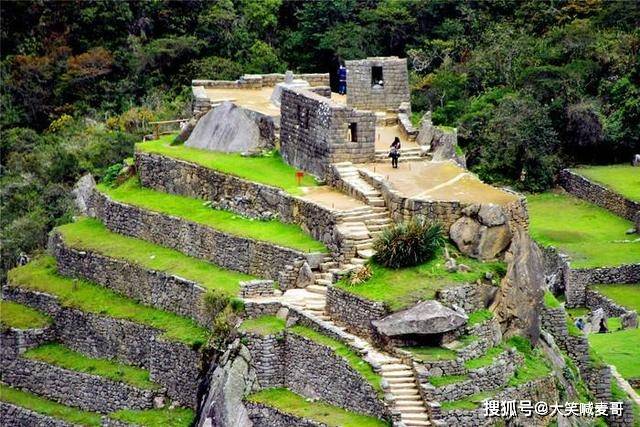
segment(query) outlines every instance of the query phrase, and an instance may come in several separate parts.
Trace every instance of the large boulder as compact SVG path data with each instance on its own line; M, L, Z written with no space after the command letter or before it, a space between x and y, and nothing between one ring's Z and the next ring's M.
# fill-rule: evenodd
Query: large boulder
M494 259L507 248L511 240L511 233L506 216L500 206L493 204L485 204L481 205L472 205L462 210L463 216L456 221L450 228L450 237L456 244L460 251L466 255L479 259L485 260Z
M371 322L380 334L390 337L406 335L422 335L439 334L455 330L466 323L467 317L457 312L446 307L437 301L433 300L421 302L408 309L394 313L380 320Z
M77 210L79 214L87 216L96 216L91 206L91 198L96 186L96 182L91 174L86 174L77 181L72 192Z
M251 391L257 384L257 377L254 369L251 365L251 357L247 348L236 340L220 359L219 363L215 368L209 379L209 388L199 414L198 427L216 427L220 426L237 427L248 427L253 426L243 402L243 397Z
M500 289L493 307L494 312L501 325L504 334L507 338L516 335L523 335L529 338L533 344L537 343L540 333L540 314L545 284L542 255L540 250L530 237L525 229L519 227L514 234L511 245L505 255L505 260L507 264L507 272L501 283Z
M275 125L271 117L239 107L230 102L224 102L206 113L197 123L185 143L186 146L214 151L246 153L252 153L275 148Z

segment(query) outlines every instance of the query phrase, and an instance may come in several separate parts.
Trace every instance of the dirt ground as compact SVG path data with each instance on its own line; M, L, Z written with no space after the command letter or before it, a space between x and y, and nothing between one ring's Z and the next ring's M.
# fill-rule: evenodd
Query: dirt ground
M384 176L401 193L406 196L427 200L458 201L470 203L489 203L504 204L517 200L516 196L484 183L474 176L452 162L408 162L400 164L399 169L393 169L390 164L376 164L358 165L358 167L364 168Z
M237 105L271 116L280 116L280 107L275 106L270 100L274 87L265 87L260 89L235 89L209 88L205 89L210 101L233 100Z
M304 189L306 193L301 197L307 200L315 202L323 206L339 210L348 210L365 206L364 203L352 197L346 195L338 191L325 186L319 187L308 187Z

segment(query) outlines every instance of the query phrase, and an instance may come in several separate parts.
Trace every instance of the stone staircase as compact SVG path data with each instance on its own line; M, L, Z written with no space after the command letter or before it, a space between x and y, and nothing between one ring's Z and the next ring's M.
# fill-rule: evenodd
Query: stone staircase
M401 155L399 158L399 162L420 161L428 159L427 152L420 147L412 147L408 148L401 148L400 151ZM391 160L388 156L389 150L375 150L375 162L378 163L390 162Z

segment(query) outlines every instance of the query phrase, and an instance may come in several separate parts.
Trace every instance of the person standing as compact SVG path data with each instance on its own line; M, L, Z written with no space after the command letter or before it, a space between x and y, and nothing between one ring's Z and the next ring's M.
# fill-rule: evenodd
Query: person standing
M398 137L395 137L394 141L393 142L390 147L389 157L391 157L392 161L392 167L394 168L398 168L398 159L400 156L400 151L401 145L400 141Z
M340 95L345 95L347 90L347 70L344 65L340 64L338 72L339 84L339 91L338 91Z

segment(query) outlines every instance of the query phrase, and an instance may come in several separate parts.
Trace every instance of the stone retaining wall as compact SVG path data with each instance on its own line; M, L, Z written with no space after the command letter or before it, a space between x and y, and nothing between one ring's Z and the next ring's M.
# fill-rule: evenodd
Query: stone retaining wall
M485 284L470 283L441 289L437 291L436 296L437 300L448 306L456 306L462 308L468 313L487 308L497 292L498 287Z
M348 362L327 347L291 332L285 332L281 334L262 337L250 334L247 346L252 356L252 364L256 370L260 388L285 387L308 398L319 399L334 405L353 411L363 413L382 418L388 417L388 410L379 399L375 390L361 375L350 367Z
M85 278L142 303L175 313L179 315L190 317L207 327L209 323L202 302L206 289L195 282L165 273L151 270L124 260L114 259L92 251L83 251L67 246L59 233L55 232L50 235L49 248L56 258L58 270L62 275ZM135 281L130 280L135 277Z
M614 416L610 415L607 419L607 425L610 427L628 427L637 426L637 424L634 424L634 415L633 411L634 407L633 401L627 399L623 401L623 410L621 416Z
M619 317L623 328L634 328L638 326L637 312L633 310L630 310L614 302L614 301L594 290L587 289L585 293L585 306L593 311L594 310L600 308L604 310L608 317ZM638 286L638 292L640 292L640 286Z
M3 382L15 387L22 388L69 406L74 406L86 410L107 413L123 409L152 409L154 397L163 395L162 391L144 390L127 384L115 382L102 377L68 370L41 362L19 358L10 364L3 366L0 376Z
M383 303L369 300L343 290L334 286L327 289L326 300L326 312L334 321L345 326L351 332L357 335L372 337L376 334L371 322L377 320L387 316L390 312Z
M186 220L182 218L151 211L112 200L107 195L95 190L89 200L87 208L113 232L134 237L177 250L187 255L208 261L225 268L277 281L283 290L295 287L295 277L291 280L290 276L283 274L287 265L292 266L297 262L303 262L308 258L305 253L294 249L282 247L272 243L229 234L204 225ZM321 256L321 253L309 256Z
M271 73L269 74L245 74L238 79L233 81L217 80L204 80L200 79L192 80L192 86L201 86L204 88L231 88L229 89L257 88L274 86L278 83L284 82L285 78L285 73ZM330 77L329 73L293 73L294 79L301 79L305 80L312 86L329 86L330 82Z
M276 217L283 222L296 224L315 239L324 243L335 256L341 252L342 241L336 229L336 212L302 198L293 196L278 188L249 181L191 163L169 157L137 151L135 155L136 169L143 186L159 191L212 201L215 206L253 218L269 218Z
M563 169L558 176L558 184L562 187L569 193L577 197L602 207L623 218L633 221L635 216L640 210L640 203L626 198L612 190L604 186L594 182L568 169Z
M297 417L283 412L275 408L263 404L246 401L244 403L254 427L326 427L326 424L321 423L314 421Z
M37 347L47 342L52 340L55 334L52 327L44 327L46 328L28 329L23 329L9 328L0 331L0 361L3 365L10 362L29 349ZM8 297L4 294L4 298Z
M64 421L35 412L12 404L0 401L0 425L8 427L73 427L73 425Z
M333 163L349 161L356 163L372 162L375 158L375 128L376 118L374 112L357 110L310 91L302 89L283 89L281 101L281 116L280 149L283 159L289 164L323 179L327 176L329 166ZM356 126L355 130L349 131L351 125Z
M586 385L596 401L603 401L608 402L612 400L611 387L612 374L611 369L608 365L596 365L590 364L587 368L582 370L581 373Z
M24 304L39 310L52 317L54 327L50 338L74 350L92 357L114 359L149 370L151 380L165 387L168 396L176 403L194 408L197 406L198 387L208 368L208 356L204 354L203 349L192 349L179 342L169 341L162 337L162 331L148 326L128 321L85 312L69 307L62 306L56 297L48 294L25 290L8 285L3 290L4 298Z

